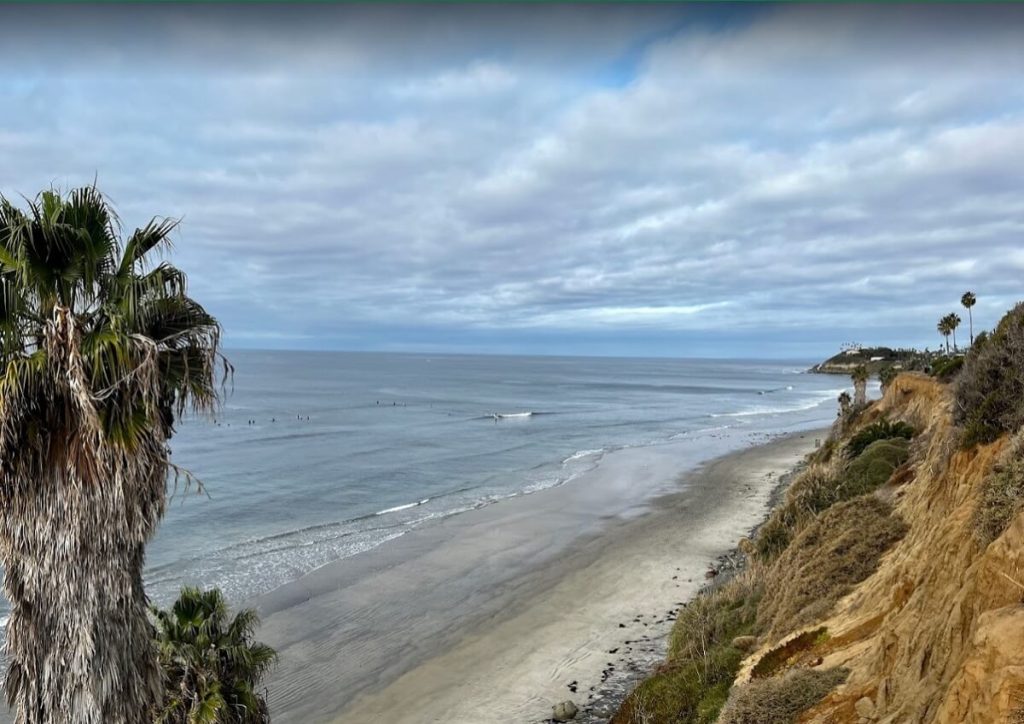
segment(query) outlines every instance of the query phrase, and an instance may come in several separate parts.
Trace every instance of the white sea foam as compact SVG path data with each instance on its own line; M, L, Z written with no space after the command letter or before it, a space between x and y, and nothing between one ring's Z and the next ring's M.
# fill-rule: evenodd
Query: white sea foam
M402 511L423 505L430 501L430 497L425 499L415 502L397 506L379 511L374 514L378 516Z
M587 449L576 451L571 455L562 460L563 465L573 461L587 457L601 454L605 452L604 448L598 448L596 449Z
M830 400L835 399L845 388L839 388L833 391L824 392L814 398L803 400L800 404L784 406L758 406L734 412L724 413L710 413L709 418L741 418L762 415L770 415L805 411L813 409Z

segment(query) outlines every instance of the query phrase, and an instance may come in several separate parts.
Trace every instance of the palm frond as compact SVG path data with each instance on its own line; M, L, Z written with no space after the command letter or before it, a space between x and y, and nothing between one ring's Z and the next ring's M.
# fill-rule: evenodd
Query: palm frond
M122 241L119 219L94 185L62 194L52 188L25 202L21 209L0 196L0 558L5 571L3 587L11 606L5 646L9 663L4 688L19 722L69 720L86 722L137 721L149 711L158 718L168 709L152 708L162 696L157 658L167 655L190 681L208 665L208 651L187 651L163 641L154 646L141 580L144 550L166 507L170 465L168 444L176 418L187 409L210 409L219 402L220 326L188 293L186 275L169 263L151 264L148 256L166 247L176 221L155 219ZM198 712L228 711L211 688ZM187 636L185 624L157 616L158 627Z

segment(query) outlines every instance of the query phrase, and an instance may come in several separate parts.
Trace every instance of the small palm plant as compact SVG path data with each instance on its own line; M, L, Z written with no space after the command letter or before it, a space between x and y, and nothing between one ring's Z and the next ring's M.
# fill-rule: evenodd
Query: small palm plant
M854 402L855 406L859 407L866 404L866 388L867 382L870 376L867 367L862 364L854 368L851 374L851 378L854 384Z
M157 724L262 724L269 721L267 704L256 688L277 659L273 648L251 640L259 620L254 610L246 609L229 618L226 602L218 588L203 592L197 588L186 587L169 610L151 609L156 622L159 657L166 677L164 702L155 717Z
M62 194L50 190L29 201L24 211L0 196L0 561L4 569L3 589L12 607L6 630L4 692L18 724L71 721L82 724L144 724L160 692L160 676L142 582L145 548L165 510L170 463L168 443L176 420L187 409L211 409L219 402L220 326L187 292L186 276L172 265L152 259L167 247L175 221L155 219L123 240L114 211L93 186Z

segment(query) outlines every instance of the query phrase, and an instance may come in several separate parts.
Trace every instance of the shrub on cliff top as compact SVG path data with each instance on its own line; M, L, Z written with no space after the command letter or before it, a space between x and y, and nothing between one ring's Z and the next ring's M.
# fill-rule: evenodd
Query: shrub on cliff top
M757 617L759 630L774 633L785 631L819 620L856 584L864 580L874 572L882 555L906 533L906 526L901 519L891 513L890 506L873 495L866 495L833 506L804 527L773 565L766 575L764 594L759 606Z
M861 454L849 464L837 488L836 496L838 500L848 500L872 491L884 484L891 476L893 472L909 458L909 441L902 438L877 440L866 447Z
M898 438L909 440L913 438L915 431L913 427L907 423L902 421L891 422L883 419L865 427L852 437L846 447L847 455L852 458L859 456L870 444L878 440Z
M840 667L823 671L803 669L792 670L780 677L758 680L734 689L719 719L719 724L791 724L796 721L800 714L817 704L834 688L845 681L849 671Z
M1004 316L993 333L985 338L977 340L967 355L954 389L954 420L962 427L961 443L964 447L990 442L1007 432L1016 431L1024 422L1024 303L1019 303Z
M941 357L934 361L930 368L930 374L934 377L944 382L951 381L962 369L964 362L964 357L960 356Z
M899 370L890 365L880 369L878 375L881 387L883 391L888 388L899 374Z

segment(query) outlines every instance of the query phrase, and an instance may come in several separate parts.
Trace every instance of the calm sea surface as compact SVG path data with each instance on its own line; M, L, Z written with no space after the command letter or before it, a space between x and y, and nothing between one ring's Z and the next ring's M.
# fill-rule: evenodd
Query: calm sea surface
M368 550L427 521L566 482L600 462L603 453L626 446L654 445L685 436L709 436L716 454L741 445L755 431L780 432L819 427L835 418L835 399L846 379L805 373L806 364L752 361L468 356L238 351L229 355L236 368L232 392L217 419L186 419L172 442L173 460L203 480L206 495L177 493L148 555L147 587L156 602L167 603L183 582L221 586L234 602L266 591L330 561Z

